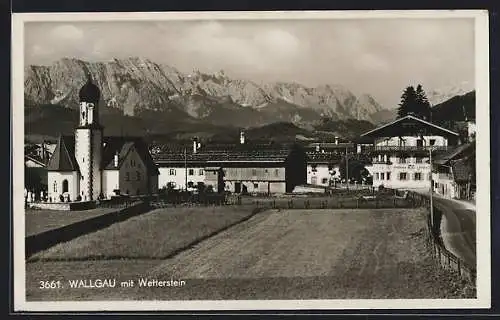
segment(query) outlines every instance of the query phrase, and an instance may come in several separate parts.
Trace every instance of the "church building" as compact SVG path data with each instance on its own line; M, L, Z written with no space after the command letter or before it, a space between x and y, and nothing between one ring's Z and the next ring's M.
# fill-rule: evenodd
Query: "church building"
M99 111L100 91L89 76L88 80L79 92L79 122L74 136L60 136L55 149L47 165L48 175L48 198L53 202L90 201L102 198L109 198L114 195L123 194L133 195L154 194L158 192L158 178L159 172L156 165L152 159L147 146L143 139L132 137L103 137L103 128L99 122Z

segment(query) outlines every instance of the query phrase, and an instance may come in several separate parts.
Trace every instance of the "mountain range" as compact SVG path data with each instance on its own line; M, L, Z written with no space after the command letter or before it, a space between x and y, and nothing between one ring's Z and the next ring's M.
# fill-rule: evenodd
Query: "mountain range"
M185 74L170 66L155 63L147 59L133 58L103 62L88 62L76 59L63 58L49 66L28 66L25 70L25 105L57 104L74 109L78 107L78 90L86 80L86 75L90 73L102 92L102 105L122 111L124 115L137 116L149 111L163 112L184 119L192 118L216 125L227 124L229 120L235 126L250 127L279 122L290 122L303 127L319 122L323 118L342 120L353 118L363 120L374 121L373 116L385 110L373 97L367 94L356 96L346 88L339 85L324 85L312 88L297 83L279 82L258 84L249 80L231 79L222 71L215 74L207 74L195 71L191 74Z
M76 59L64 58L48 66L26 66L25 71L25 134L51 138L61 133L71 135L78 118L78 91L90 74L101 90L100 116L107 135L126 135L165 136L175 139L188 139L194 135L223 140L233 136L237 139L239 129L246 128L250 137L257 139L326 139L336 135L348 138L354 137L378 124L394 120L397 110L383 108L374 98L367 94L357 96L347 89L339 85L323 85L312 88L297 83L281 82L258 84L249 80L231 79L223 71L213 74L207 74L197 71L187 74L167 65L158 64L147 59L133 58L100 62L88 62ZM434 107L436 119L449 113L458 100L451 103L443 102ZM431 91L430 102L438 101L448 95L443 90Z

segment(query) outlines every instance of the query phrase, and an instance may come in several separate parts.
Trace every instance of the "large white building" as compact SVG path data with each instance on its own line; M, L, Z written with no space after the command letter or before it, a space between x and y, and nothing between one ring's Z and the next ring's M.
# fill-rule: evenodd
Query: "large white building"
M52 202L66 201L88 201L95 200L101 197L107 198L117 194L126 194L135 195L157 193L158 187L158 170L152 159L145 142L139 138L115 137L103 137L103 128L100 124L98 108L100 99L100 91L90 78L81 89L79 93L80 102L79 123L75 130L75 136L60 136L47 166L48 174L48 197Z
M367 168L373 176L373 186L377 187L382 186L392 188L419 189L431 189L431 169L429 160L431 149L434 156L447 150L449 146L456 143L459 135L455 132L410 115L409 115L360 135L363 140L372 139L374 145L363 152L369 152L372 158L372 164Z

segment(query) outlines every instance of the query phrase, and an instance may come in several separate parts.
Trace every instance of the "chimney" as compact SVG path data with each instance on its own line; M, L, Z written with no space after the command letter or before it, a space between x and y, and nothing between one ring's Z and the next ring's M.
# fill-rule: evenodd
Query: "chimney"
M118 166L119 160L119 156L117 151L114 156L114 167L117 168Z
M245 144L245 135L244 131L241 131L240 134L240 144Z
M198 148L198 144L197 137L194 137L193 140L193 153L196 153Z
M335 143L337 146L339 142L338 138L339 139L336 135L335 138Z

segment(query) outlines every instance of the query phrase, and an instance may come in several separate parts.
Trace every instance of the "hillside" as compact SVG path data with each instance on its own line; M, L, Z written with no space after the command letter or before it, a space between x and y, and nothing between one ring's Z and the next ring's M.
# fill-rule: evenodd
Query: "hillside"
M248 80L231 79L222 71L215 74L206 74L196 71L191 74L185 74L170 66L158 64L147 59L133 58L100 62L90 62L74 59L64 58L49 66L28 66L25 70L25 100L27 105L60 105L72 109L78 106L78 91L86 79L86 75L90 73L102 92L102 109L114 109L125 115L133 116L146 111L156 111L163 116L189 118L216 125L226 125L230 118L233 125L248 127L260 126L276 122L290 122L300 126L310 128L324 117L329 117L335 120L344 120L352 118L373 121L372 115L385 109L369 95L365 94L357 97L346 88L339 85L324 85L312 88L300 84L282 82L258 84Z
M432 109L432 121L438 124L443 124L451 121L455 122L457 121L474 120L475 118L476 103L475 102L475 91L471 91L463 95L458 95L451 98L439 104L435 105Z

